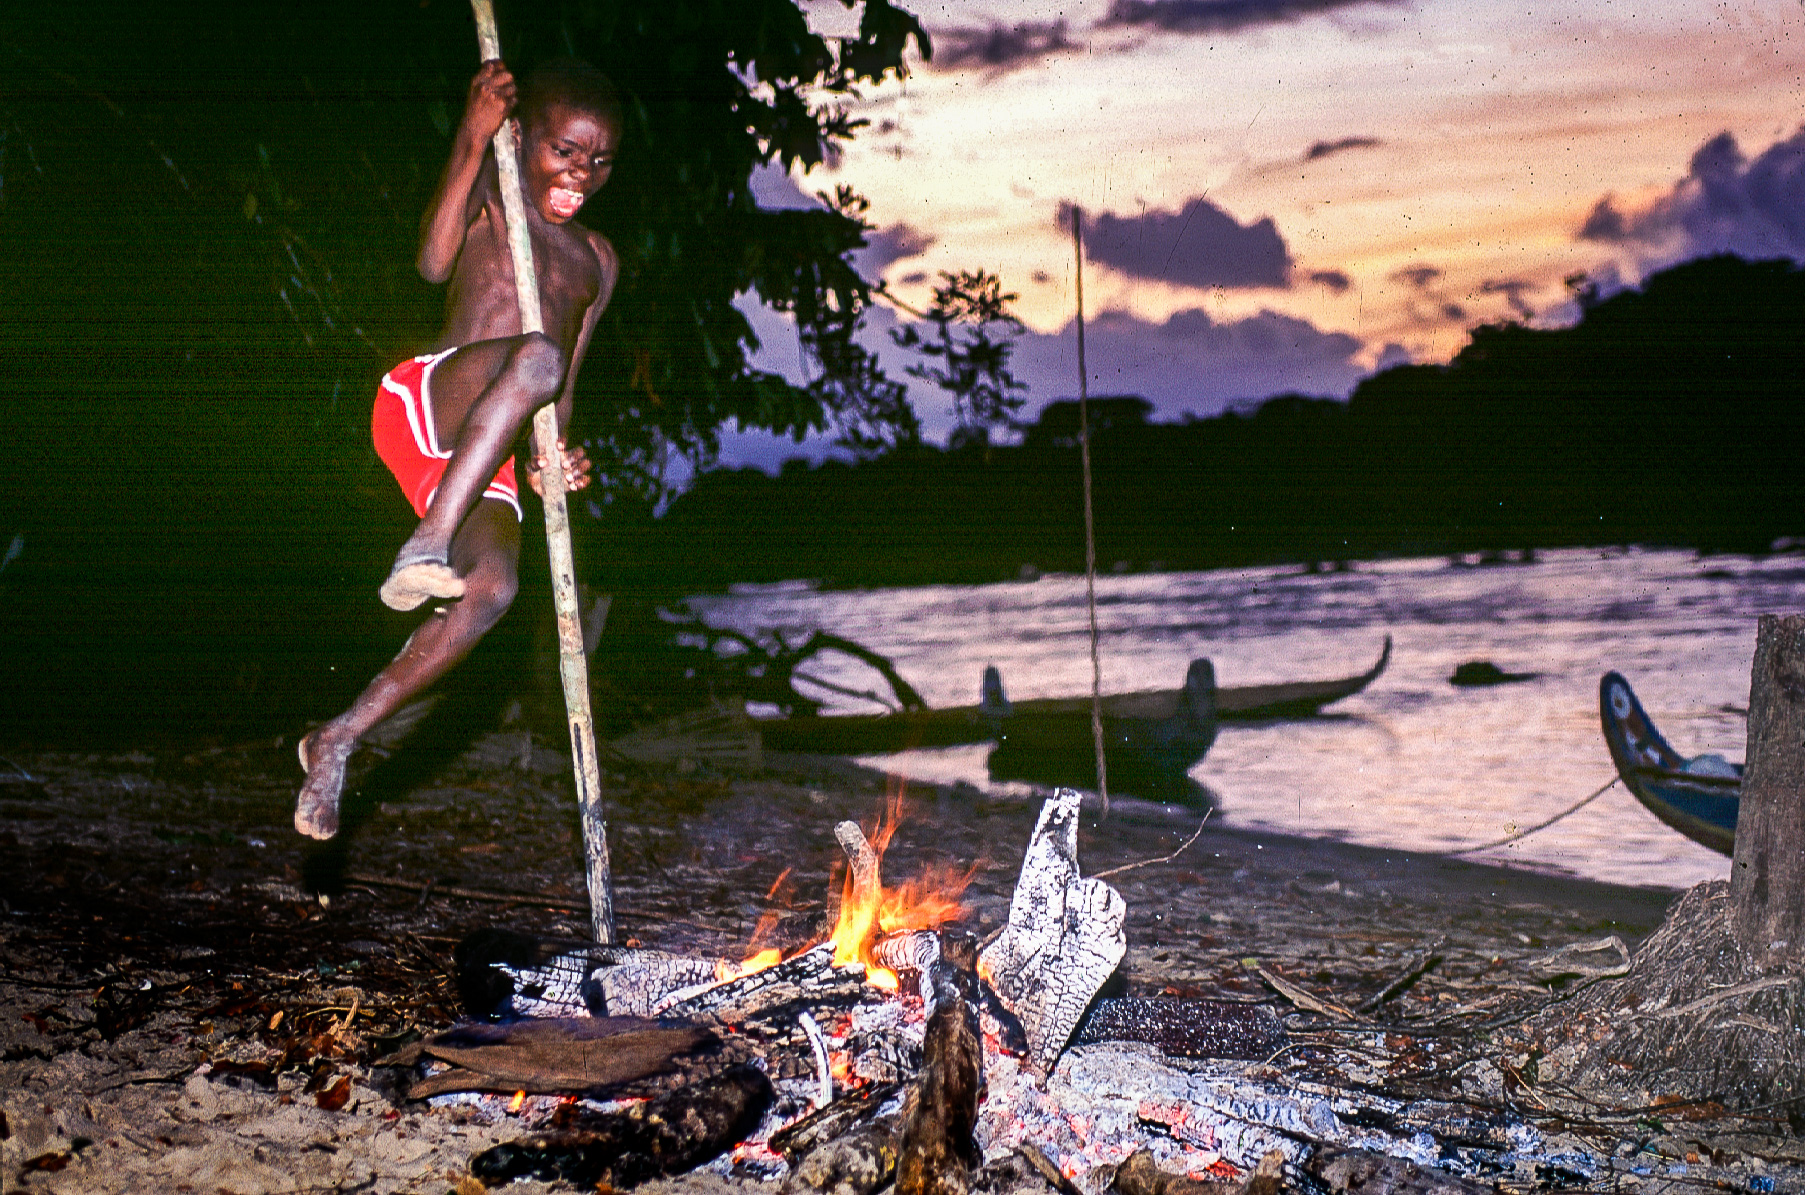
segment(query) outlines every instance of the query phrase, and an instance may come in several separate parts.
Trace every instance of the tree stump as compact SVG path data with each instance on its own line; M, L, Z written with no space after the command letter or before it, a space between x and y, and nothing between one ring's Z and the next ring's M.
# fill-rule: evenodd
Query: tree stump
M1626 975L1594 984L1530 1018L1510 1043L1509 1072L1535 1084L1553 1080L1594 1098L1629 1106L1663 1103L1805 1115L1805 616L1761 617L1751 681L1748 756L1735 841L1731 881L1701 883L1676 902L1661 926L1635 954ZM1537 1096L1557 1105L1561 1098L1544 1089Z
M1749 704L1747 763L1738 814L1730 893L1732 933L1749 959L1762 969L1797 968L1805 961L1805 615L1760 617Z

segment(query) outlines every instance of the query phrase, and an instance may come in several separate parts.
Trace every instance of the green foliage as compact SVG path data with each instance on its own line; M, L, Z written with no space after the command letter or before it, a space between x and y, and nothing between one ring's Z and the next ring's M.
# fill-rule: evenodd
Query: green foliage
M549 12L525 6L501 12L504 42L518 46L523 64L540 53L571 52L591 60L614 78L628 96L628 126L613 180L584 215L620 250L624 273L581 381L585 431L600 448L599 459L628 463L651 458L661 440L703 461L718 447L718 428L729 422L795 436L832 429L861 448L907 441L918 431L904 395L853 340L871 293L848 259L869 230L863 203L844 189L821 209L769 211L757 207L748 180L761 164L808 168L827 163L864 122L849 117L842 102L863 87L901 76L911 41L925 56L930 44L917 19L885 0L865 0L857 36L831 42L811 32L795 0L572 0ZM757 342L733 300L749 291L797 319L804 345L822 371L816 383L801 388L748 365Z
M952 395L957 426L952 438L958 442L987 442L990 430L1015 430L1027 387L1008 371L1014 340L1024 327L1009 308L1019 296L1003 292L999 276L981 271L941 272L942 284L934 289L934 301L922 317L937 330L937 337L929 336L917 325L905 325L891 333L898 346L925 355L929 362L908 367L909 374L930 381Z

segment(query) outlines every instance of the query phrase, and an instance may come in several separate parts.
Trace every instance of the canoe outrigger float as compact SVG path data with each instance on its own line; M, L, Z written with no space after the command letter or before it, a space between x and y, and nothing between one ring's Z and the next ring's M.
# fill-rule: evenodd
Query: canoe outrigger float
M1710 754L1690 760L1676 752L1659 734L1627 682L1618 672L1605 673L1600 685L1600 716L1607 746L1625 787L1659 819L1691 840L1727 856L1732 855L1744 767Z

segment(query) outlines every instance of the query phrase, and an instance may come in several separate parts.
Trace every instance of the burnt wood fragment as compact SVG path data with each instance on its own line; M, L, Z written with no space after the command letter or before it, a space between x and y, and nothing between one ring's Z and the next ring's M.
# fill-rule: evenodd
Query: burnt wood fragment
M717 1044L719 1039L704 1027L666 1024L637 1018L575 1018L526 1019L504 1025L473 1024L458 1027L408 1046L382 1064L410 1066L427 1057L453 1064L454 1070L420 1079L409 1088L408 1099L419 1099L449 1091L527 1091L531 1093L578 1093L604 1088L672 1070L675 1059Z
M1416 1164L1405 1159L1363 1150L1352 1150L1323 1145L1305 1163L1303 1168L1337 1195L1492 1195L1492 1187Z
M883 1105L902 1090L900 1082L867 1085L805 1115L773 1134L768 1143L771 1148L792 1162L848 1132L877 1114Z
M1119 893L1102 880L1081 876L1077 856L1081 794L1062 788L1044 803L1024 857L1005 929L983 952L985 971L1002 1002L1020 1019L1029 1045L1029 1057L1042 1074L1049 1074L1091 1002L1126 952L1126 905Z
M1278 1150L1269 1151L1255 1168L1239 1183L1198 1180L1160 1170L1150 1150L1142 1149L1118 1166L1112 1181L1112 1187L1123 1195L1278 1195L1284 1188L1284 1154Z
M490 1019L582 1015L649 1016L660 999L675 990L715 980L715 963L653 950L599 945L582 940L541 937L489 927L466 936L453 951L460 998L469 1016Z
M754 1131L773 1099L773 1089L763 1072L750 1065L736 1065L720 1075L620 1113L578 1117L573 1131L531 1136L496 1146L473 1157L470 1174L490 1187L524 1177L567 1182L585 1190L601 1185L624 1189L657 1176L684 1173L715 1158Z
M899 1140L896 1185L897 1195L968 1195L971 1172L980 1160L974 1134L982 1091L982 1049L977 1012L972 1002L977 992L975 944L968 935L950 932L942 934L940 959L931 965L936 1006L928 1019L924 1037L922 1070L905 1106Z
M1113 1189L1123 1195L1236 1195L1238 1183L1202 1181L1160 1170L1150 1150L1142 1149L1131 1156L1117 1167L1112 1183Z
M1216 1000L1160 997L1099 998L1074 1036L1075 1046L1112 1042L1138 1042L1154 1045L1170 1057L1262 1060L1284 1047L1288 1039L1279 1018L1265 1006Z
M781 1195L797 1195L804 1192L817 1192L823 1195L869 1195L889 1182L897 1170L896 1118L885 1117L861 1125L844 1134L819 1145L801 1158L781 1189Z
M1038 1148L1030 1143L1025 1142L1015 1148L1015 1154L1060 1195L1082 1195L1081 1190Z

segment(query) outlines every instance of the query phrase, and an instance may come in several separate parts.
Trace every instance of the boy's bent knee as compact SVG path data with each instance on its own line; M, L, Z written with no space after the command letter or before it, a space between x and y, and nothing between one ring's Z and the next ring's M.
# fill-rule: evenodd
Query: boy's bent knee
M510 367L515 374L533 393L547 395L556 392L563 382L567 361L564 353L557 343L543 333L534 332L521 336L511 354Z
M485 630L494 625L508 610L517 594L518 584L514 575L503 573L492 573L479 570L466 576L466 589L460 605L468 609L474 620Z

